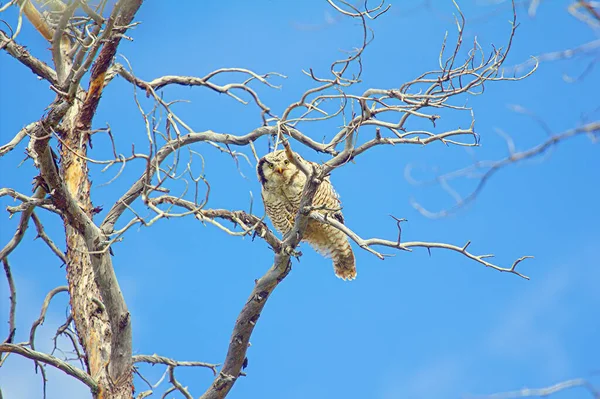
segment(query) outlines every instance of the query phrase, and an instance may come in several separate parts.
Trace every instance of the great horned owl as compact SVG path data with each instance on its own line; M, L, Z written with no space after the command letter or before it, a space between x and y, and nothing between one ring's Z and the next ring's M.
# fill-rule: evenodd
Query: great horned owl
M258 177L262 187L262 196L266 211L274 226L277 230L284 234L291 230L300 204L302 193L306 180L306 175L289 161L284 150L280 150L268 154L261 158L257 166ZM357 277L354 254L345 234L334 227L311 219L309 222L302 240L307 242L320 253L333 259L333 266L336 275L345 280L351 280ZM336 218L340 222L345 223L340 209L341 203L327 176L318 187L313 200L313 206L321 206L325 209L316 211L328 216ZM298 160L310 167L311 162L305 160L295 154Z

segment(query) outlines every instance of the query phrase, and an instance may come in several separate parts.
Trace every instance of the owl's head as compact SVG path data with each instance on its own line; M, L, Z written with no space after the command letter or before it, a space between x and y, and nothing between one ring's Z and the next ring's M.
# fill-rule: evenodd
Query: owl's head
M257 167L257 172L259 180L262 186L264 186L268 183L275 185L288 184L293 176L299 171L294 164L288 160L284 150L280 150L268 154L259 160Z

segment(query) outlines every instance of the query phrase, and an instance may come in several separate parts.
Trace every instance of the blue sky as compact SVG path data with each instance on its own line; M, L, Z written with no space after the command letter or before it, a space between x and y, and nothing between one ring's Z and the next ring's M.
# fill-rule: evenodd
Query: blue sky
M229 397L300 398L452 398L549 385L568 378L589 377L600 369L599 319L595 316L600 305L599 226L598 147L582 136L564 143L542 161L511 166L497 174L474 204L448 218L433 220L423 217L409 205L411 198L436 211L452 205L452 199L439 187L416 187L405 181L404 168L409 164L421 166L419 177L431 176L432 167L444 172L470 164L475 159L497 159L506 155L506 145L495 129L509 133L521 151L548 137L534 120L509 109L515 103L535 113L556 133L581 124L583 115L597 110L600 75L593 71L581 82L566 83L562 75L579 76L592 57L543 64L527 81L489 84L483 96L469 98L483 146L472 151L435 143L427 147L378 147L331 176L343 202L346 224L363 237L396 238L396 227L389 214L408 219L403 231L404 240L440 241L461 245L470 240L473 253L495 253L497 262L506 267L523 254L536 256L520 266L531 281L490 270L459 255L438 250L399 253L383 262L356 247L358 279L347 283L334 277L331 264L302 243L303 257L271 297L250 342L248 376L238 380ZM272 253L263 241L231 237L192 218L162 220L150 228L132 229L115 248L114 266L133 318L134 352L216 363L223 362L233 325L255 282L272 263ZM280 90L257 87L263 100L278 114L313 84L300 71L311 67L323 74L341 50L358 45L361 33L355 23L344 19L327 24L334 14L326 2L229 1L223 2L187 2L178 8L166 2L146 2L137 15L142 24L130 32L135 41L119 47L138 77L148 80L167 74L202 76L219 67L245 67L260 73L277 71L288 77L274 79ZM392 2L390 13L371 23L376 38L364 55L362 83L354 90L358 94L368 87L393 88L435 67L444 32L455 38L452 3L439 1L434 10L414 9L410 2ZM47 291L67 282L59 261L30 230L10 259L18 292L18 341L26 340ZM570 48L598 38L593 31L566 13L567 2L543 2L534 19L519 7L519 26L507 65L519 64L533 55ZM195 129L242 135L261 125L258 109L201 88L175 87L163 90L166 100L187 99L175 112ZM3 145L23 126L40 118L53 96L47 85L4 53L0 54L0 141ZM253 165L241 163L242 177L229 157L203 144L192 147L206 159L205 175L211 185L210 208L249 209L251 191L257 200L260 192ZM118 77L106 90L93 125L97 128L110 124L118 147L126 154L133 142L139 151L145 148L145 131L128 83ZM460 3L467 20L465 43L471 43L475 35L486 51L507 41L511 9L464 1ZM0 385L6 398L40 398L41 385L31 363L12 355L0 372ZM131 164L113 184L101 186L118 172L92 166L93 204L104 206L105 212L140 174L144 164ZM0 160L0 184L28 194L35 171L30 161L17 168L23 157L24 143ZM63 293L52 306L37 341L39 349L51 349L53 332L62 323L68 302ZM213 375L206 369L178 370L177 376L196 398L209 386ZM50 399L87 391L82 385L54 372L48 386ZM18 40L44 61L51 59L46 43L26 24ZM38 211L50 236L64 248L63 228L58 218ZM302 130L316 140L333 135L340 123L306 124ZM469 114L445 113L435 131L469 125ZM8 219L5 212L0 223L0 246L13 235L18 218ZM108 139L97 134L90 156L105 159L110 156ZM8 319L7 284L0 282L0 320ZM156 383L164 369L143 367L146 378ZM324 155L301 151L309 160L326 161ZM556 398L586 397L584 392L573 391ZM462 182L456 187L466 194L473 182ZM256 144L261 156L267 151L266 140ZM17 20L13 11L4 17L11 23ZM13 203L1 197L0 209ZM136 389L146 389L138 378ZM148 111L152 103L141 100Z

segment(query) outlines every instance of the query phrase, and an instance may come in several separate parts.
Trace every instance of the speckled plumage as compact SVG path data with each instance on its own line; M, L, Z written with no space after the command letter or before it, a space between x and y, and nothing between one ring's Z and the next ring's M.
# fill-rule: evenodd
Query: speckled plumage
M286 153L282 150L268 154L259 161L257 168L258 176L262 186L262 196L266 211L274 226L277 230L284 234L292 228L299 205L306 177L293 163L289 162ZM345 234L332 226L310 219L302 241L306 241L321 254L332 258L335 274L345 280L353 280L356 276L355 258L349 242ZM328 177L318 186L313 202L313 206L322 206L327 209L317 211L323 214L335 218L343 223L344 221L341 211L341 203ZM300 161L308 165L312 164L296 154Z

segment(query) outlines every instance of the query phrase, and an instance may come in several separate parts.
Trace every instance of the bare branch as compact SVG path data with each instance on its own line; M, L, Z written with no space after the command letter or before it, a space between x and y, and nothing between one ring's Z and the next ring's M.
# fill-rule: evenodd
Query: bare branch
M0 197L7 196L11 197L16 200L23 201L20 205L13 207L7 207L7 210L12 214L19 212L22 212L31 207L40 207L44 209L48 210L54 213L60 213L51 203L51 201L46 198L39 198L29 197L10 188L0 188Z
M7 256L16 248L21 241L27 229L29 223L29 219L33 211L34 207L33 205L29 204L23 212L20 219L19 224L16 231L14 235L11 239L0 252L0 260L4 259ZM37 200L41 199L47 194L43 187L38 186L34 194L33 198Z
M600 392L596 391L592 385L587 380L578 378L578 379L567 380L548 387L535 389L526 388L516 391L488 395L468 396L473 399L508 399L530 397L546 397L554 394L560 392L574 388L581 387L587 390L593 398L600 399Z
M41 238L48 246L52 251L52 252L56 254L63 263L63 264L67 264L67 260L65 255L63 251L61 251L45 232L45 231L41 222L34 211L31 216L35 224L37 231L37 238Z
M600 134L600 121L594 121L552 136L540 144L528 150L521 152L513 152L503 159L496 161L480 161L466 168L442 175L436 178L434 182L439 182L444 183L459 177L471 177L475 176L479 181L475 189L464 198L458 197L457 203L449 209L437 212L432 212L428 210L416 201L412 201L412 206L423 215L432 218L439 218L447 216L455 212L475 200L491 177L500 170L509 165L533 158L542 154L554 146L566 140L576 136L585 135L589 135L593 138ZM409 179L418 184L430 184L433 182L420 183L410 178L410 166L405 170ZM486 172L479 172L482 168Z
M529 76L537 69L537 64L532 65L529 71L520 76L506 76L501 69L510 50L517 26L515 10L513 6L513 21L506 48L494 49L489 57L485 57L483 50L476 40L465 61L460 64L457 59L462 44L465 20L459 8L460 21L457 21L458 37L455 47L447 60L442 60L446 44L445 40L440 53L440 69L426 72L414 79L401 85L398 89L387 89L369 88L361 95L355 95L347 92L347 86L356 80L343 80L339 74L332 69L335 79L325 79L309 74L320 85L305 92L299 101L289 106L284 113L280 124L293 121L293 125L301 121L315 121L330 117L326 112L323 118L308 118L310 112L325 112L316 106L326 100L339 99L343 103L332 115L342 114L346 107L356 105L360 112L353 115L351 120L345 123L342 129L326 144L325 148L334 150L336 146L346 140L345 163L369 149L379 145L413 144L424 145L437 141L446 144L474 147L479 145L478 136L473 128L475 120L471 109L465 106L451 104L450 100L466 95L478 95L483 93L486 83L498 81L517 81ZM451 129L439 134L421 129L409 131L407 127L409 120L420 118L430 120L434 126L441 115L424 112L428 109L447 109L471 112L471 123L468 129ZM348 138L350 134L356 134L362 127L373 126L377 129L375 137L362 143L352 143L352 148L348 147ZM365 34L362 46L351 58L334 63L344 65L340 73L344 72L352 60L360 63L360 54L369 43ZM349 8L353 8L353 12L344 11L349 16L362 18L363 31L366 31L365 18L366 14L361 13L346 2L342 3ZM294 119L287 118L292 109L303 107L307 110L300 118ZM392 116L397 114L399 118L397 122L390 122L383 119L384 116ZM379 127L392 133L392 138L382 136ZM335 94L324 93L329 89L335 89L339 92ZM466 137L473 141L462 141Z
M358 244L362 248L372 253L383 260L385 256L373 250L371 246L383 246L411 252L411 248L425 248L429 250L433 248L437 248L449 250L457 252L485 266L501 272L506 272L514 274L528 280L530 279L516 270L516 266L525 259L532 258L532 256L525 256L518 259L512 264L510 268L504 268L489 262L485 259L495 256L490 254L480 255L475 255L467 251L467 249L471 242L467 242L463 247L444 243L415 241L401 242L399 240L393 241L376 238L363 239L342 223L333 218L328 218L317 212L311 212L310 217L323 223L329 224L345 233L350 238Z
M190 394L189 393L186 387L183 387L175 377L174 372L175 368L172 366L168 366L169 378L170 383L187 399L193 399L192 395Z
M541 62L549 61L553 61L565 59L570 59L582 55L593 54L600 49L600 38L569 49L546 53L534 56L529 60L509 68L505 71L518 73L523 70L528 69Z
M92 393L94 394L98 391L98 386L91 376L80 369L74 367L68 363L50 355L30 349L24 346L7 343L0 344L0 353L15 353L25 357L54 367L77 379L89 387Z
M0 49L5 49L10 55L29 68L32 72L48 81L54 85L58 85L57 75L55 71L45 63L34 57L26 50L26 48L15 43L10 37L6 35L4 31L0 30ZM25 1L29 4L29 0Z
M28 125L17 133L17 135L10 141L6 144L0 147L0 157L11 151L27 136L28 136L36 125L35 122Z
M210 131L199 133L192 133L172 140L163 145L156 153L156 155L149 161L149 165L154 165L154 168L148 168L142 175L118 201L110 209L101 226L102 230L107 234L111 234L118 219L131 203L132 203L144 192L147 184L155 173L158 166L171 154L182 147L194 143L208 141L233 145L245 145L263 135L275 132L274 128L267 127L259 128L244 136L239 136L217 133Z
M221 365L195 361L180 361L157 355L156 353L152 355L133 355L133 363L142 363L159 364L163 364L172 367L204 367L209 368L213 371L214 375L218 374L216 369Z
M67 337L70 341L74 351L76 359L78 359L81 365L82 369L85 369L85 356L81 353L77 338L75 337L76 333L75 333L68 327L73 321L73 317L71 313L69 315L63 324L57 330L53 339L54 343L54 347L51 353L52 356L57 349L57 339L61 334Z
M51 290L46 296L42 305L39 318L33 323L31 329L30 328L29 344L34 351L35 349L35 345L34 343L36 330L39 325L43 324L46 314L48 308L52 299L59 293L64 292L68 292L68 286L60 286Z
M80 0L79 2L81 7L94 21L97 25L101 25L105 22L103 17L90 7L85 0Z
M580 20L584 22L593 28L598 28L600 25L600 7L597 2L593 2L582 0L578 0L569 6L569 12L574 16ZM580 12L580 8L584 10L584 13Z
M82 106L77 123L81 126L82 130L90 130L92 119L94 115L104 88L104 78L109 67L113 60L122 37L122 33L126 31L134 16L141 5L142 0L121 0L115 6L107 24L113 23L120 28L108 30L110 33L92 67L90 75L90 86L88 90L86 98Z
M291 269L291 263L290 256L296 255L295 249L302 239L310 218L307 212L300 212L296 215L293 227L284 238L281 250L275 253L273 265L261 278L257 280L249 298L239 315L233 330L226 358L222 369L209 388L200 398L203 399L224 398L227 394L241 373L252 332L268 298L277 285L285 278ZM312 164L313 169L307 177L300 202L299 209L303 210L311 204L318 187L324 177L323 169L319 166Z
M231 92L234 90L239 90L244 91L249 94L265 114L269 114L270 110L259 98L257 93L246 84L255 79L271 88L280 88L271 84L267 79L272 75L285 77L278 73L272 72L262 75L257 74L251 70L240 68L223 68L212 72L202 78L187 76L178 76L172 75L160 77L149 82L144 81L136 77L130 72L125 69L122 64L114 64L113 69L126 80L149 93L153 91L157 91L169 85L198 86L204 86L218 93L226 94L243 103L246 103ZM209 81L213 77L225 73L239 73L249 75L251 78L241 83L232 83L221 86Z
M9 333L5 343L12 343L16 330L15 324L16 310L16 304L17 300L16 293L16 289L14 283L10 266L8 262L8 258L4 257L2 260L9 288L10 295L9 298L10 302L9 319L8 323L9 325ZM0 361L0 365L3 363Z
M263 239L277 252L281 251L282 243L266 225L261 218L247 213L243 211L232 211L224 209L198 209L194 203L180 198L166 195L150 199L149 202L155 205L164 204L171 204L182 207L191 211L198 217L200 221L205 221L209 219L224 219L241 226L245 229L244 234L255 232L257 236Z
M53 34L52 41L52 55L59 84L59 87L62 87L66 76L66 71L67 61L63 59L63 54L69 52L69 41L64 34L68 23L77 8L79 4L79 1L75 1L63 11L57 26Z

